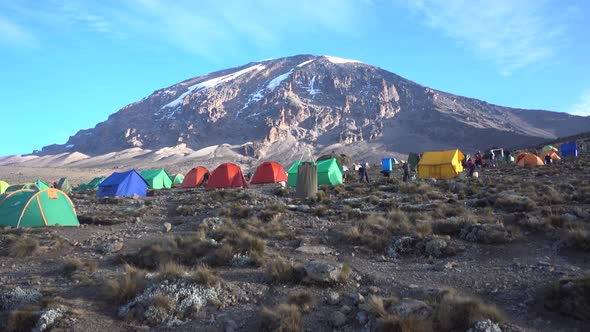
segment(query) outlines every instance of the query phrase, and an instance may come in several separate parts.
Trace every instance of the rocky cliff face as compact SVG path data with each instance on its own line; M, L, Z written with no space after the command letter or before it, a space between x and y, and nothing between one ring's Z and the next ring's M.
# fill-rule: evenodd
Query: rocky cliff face
M325 56L300 55L291 57L256 62L194 78L157 91L142 100L126 106L92 129L81 130L64 144L44 147L40 154L53 154L77 151L92 156L137 147L154 150L182 144L193 150L224 143L236 145L252 142L244 146L243 154L255 157L262 157L277 149L286 149L295 142L319 149L330 146L351 147L358 145L375 144L381 149L400 153L457 147L469 150L494 145L510 146L533 144L543 139L574 134L590 128L590 119L561 113L513 109L489 104L478 100L466 98L427 88L384 70L355 61Z

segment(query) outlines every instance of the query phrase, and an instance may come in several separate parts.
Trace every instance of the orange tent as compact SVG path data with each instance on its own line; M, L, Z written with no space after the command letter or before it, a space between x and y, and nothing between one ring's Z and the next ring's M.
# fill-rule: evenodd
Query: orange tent
M544 163L542 159L535 155L530 153L524 152L517 155L516 159L516 163L517 165L522 167L528 165L536 166L540 166L544 165Z
M185 177L181 185L182 188L192 188L201 186L206 176L208 177L209 175L209 171L204 167L199 166L190 170L186 176Z
M287 174L282 166L278 163L270 161L271 162L265 162L258 167L251 180L249 184L279 183L277 182L288 182Z
M552 148L543 152L539 157L544 161L546 156L549 155L551 156L552 160L561 160L561 157L556 153L558 150L554 148Z
M244 176L240 167L232 163L226 163L217 167L211 174L207 183L205 187L208 189L217 188L247 187L247 182Z

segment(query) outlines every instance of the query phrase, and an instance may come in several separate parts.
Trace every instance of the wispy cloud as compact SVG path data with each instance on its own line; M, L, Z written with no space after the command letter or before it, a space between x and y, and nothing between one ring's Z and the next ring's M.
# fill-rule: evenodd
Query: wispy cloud
M516 70L532 65L541 63L555 56L563 46L568 19L571 8L549 0L468 0L393 0L411 10L413 14L431 28L442 31L446 35L467 48L475 51L479 56L494 61L503 75L509 75Z
M371 13L375 13L376 7L371 0L303 0L295 1L257 0L246 1L240 0L202 0L198 1L186 0L132 0L110 1L72 0L47 0L34 5L0 0L0 12L8 10L25 19L41 31L46 29L56 33L77 33L81 31L96 33L106 37L131 38L140 38L151 40L153 44L166 45L203 56L216 57L222 52L239 52L246 45L253 45L263 49L272 49L289 44L288 35L293 34L314 36L318 31L357 35L372 21Z
M191 1L135 0L127 0L127 4L134 9L131 14L135 19L134 27L139 33L147 31L180 48L203 55L216 55L221 49L234 48L238 50L242 44L252 44L262 48L270 48L288 43L284 37L290 33L313 33L319 30L350 34L356 34L362 30L362 16L372 9L371 2L360 2L353 0L325 0L321 1L311 0L290 1L258 0L249 1L233 0L220 1L214 0Z
M3 43L15 46L31 48L36 48L38 45L38 41L34 34L23 26L18 24L15 22L6 18L0 16L0 43Z
M573 105L570 111L568 112L571 114L585 116L590 116L590 89L585 89L587 90L583 91L577 103Z

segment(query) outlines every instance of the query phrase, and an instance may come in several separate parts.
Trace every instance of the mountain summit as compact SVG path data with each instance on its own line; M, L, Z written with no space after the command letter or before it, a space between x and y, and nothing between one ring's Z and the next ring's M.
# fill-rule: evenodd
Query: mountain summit
M590 128L590 118L546 111L516 109L492 105L482 101L454 95L422 86L385 70L357 61L328 56L298 55L290 57L259 61L193 78L154 92L144 99L126 106L92 129L82 130L68 140L66 144L45 146L39 154L57 154L75 151L92 156L134 148L156 150L168 147L182 146L194 150L216 145L229 144L243 147L241 153L250 157L261 158L288 154L294 156L305 151L314 154L334 149L354 155L367 155L372 151L399 153L459 147L468 151L493 145L511 147L537 143L545 139L576 134Z

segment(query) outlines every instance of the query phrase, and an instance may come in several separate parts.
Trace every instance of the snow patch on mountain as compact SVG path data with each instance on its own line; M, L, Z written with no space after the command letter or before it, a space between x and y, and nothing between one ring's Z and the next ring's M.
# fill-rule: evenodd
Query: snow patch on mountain
M258 64L233 73L219 77L208 80L189 87L187 91L171 102L163 106L162 109L175 107L180 105L186 96L198 91L214 87L218 85L232 80L242 75L255 70L263 70L266 66Z
M297 67L299 68L304 66L314 61L316 59L313 59L306 61L296 66Z
M362 63L361 61L349 59L342 58L325 55L324 57L328 59L328 61L329 61L335 64L339 64L356 63Z
M316 81L316 75L314 75L310 81L309 86L307 90L310 95L312 95L312 96L321 92L319 89L315 89L314 86L314 85Z
M276 77L269 82L266 86L249 97L248 101L244 105L236 114L236 118L238 118L242 111L247 108L251 105L259 101L264 98L264 92L273 90L279 86L284 80L288 79L297 68L300 68L314 61L315 59L310 60L306 61L299 64L287 72ZM314 94L319 92L319 90L315 90L311 87L310 93Z

